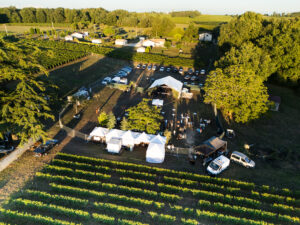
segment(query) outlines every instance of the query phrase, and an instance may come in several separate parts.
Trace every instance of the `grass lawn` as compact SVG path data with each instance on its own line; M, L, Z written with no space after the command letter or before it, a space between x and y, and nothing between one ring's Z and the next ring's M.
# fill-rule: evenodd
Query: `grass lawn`
M24 24L26 25L20 24L7 24L6 26L9 33L20 33L29 32L30 28L40 28L41 32L42 31L52 30L53 29L51 25L50 24L46 24L42 26L39 24L34 24L30 25ZM55 29L65 30L69 30L71 28L64 26L66 25L62 26L59 23L58 26L55 26ZM0 25L0 32L6 32L5 25L2 25L4 24Z

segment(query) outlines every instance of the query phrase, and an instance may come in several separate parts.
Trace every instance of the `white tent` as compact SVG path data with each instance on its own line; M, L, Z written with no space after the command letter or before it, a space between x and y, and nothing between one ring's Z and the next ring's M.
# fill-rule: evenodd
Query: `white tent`
M164 161L165 155L165 145L163 144L154 143L150 143L147 149L146 154L146 161L150 163L162 163Z
M159 86L165 85L178 92L180 98L181 90L182 92L183 83L180 81L170 76L168 76L163 78L155 80L150 87L150 89Z
M152 105L158 106L159 107L163 106L164 100L157 99L153 99L152 101Z
M103 139L109 131L107 128L99 127L95 127L91 133L89 134L89 138L90 137L95 141L100 141L102 137Z
M129 130L125 132L122 137L122 145L125 146L134 146L135 142L135 139L133 134L132 131Z
M106 134L105 138L106 136L106 142L108 143L111 138L117 138L121 139L123 135L125 132L121 130L116 129L112 129Z
M110 153L119 153L121 149L122 144L122 140L119 138L111 138L107 143L107 151Z
M135 143L137 144L146 143L144 144L149 144L150 142L151 137L147 134L145 132L141 133L135 140Z
M158 135L155 136L155 137L151 139L151 143L161 144L165 145L166 141L166 137L164 137L158 134Z

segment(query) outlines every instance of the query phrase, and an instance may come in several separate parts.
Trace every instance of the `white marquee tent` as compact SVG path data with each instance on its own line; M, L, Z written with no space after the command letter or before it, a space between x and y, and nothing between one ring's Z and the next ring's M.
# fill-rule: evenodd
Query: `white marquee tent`
M133 132L129 130L125 132L122 137L122 145L125 146L134 146L135 142L135 138Z
M107 151L110 153L119 153L121 149L122 143L122 139L118 138L111 138L107 143Z
M106 135L106 142L107 142L112 138L117 138L121 139L123 135L123 134L126 132L121 130L115 129L111 129Z
M148 147L146 153L146 161L150 163L162 163L164 161L165 155L165 145L163 144L153 143L151 142Z
M146 143L144 144L149 144L150 142L151 137L147 134L145 132L141 133L135 140L135 143L137 144Z
M100 127L95 127L91 133L90 133L89 137L95 141L99 141L106 136L106 134L110 131L106 128Z
M150 87L150 89L159 86L165 85L172 89L173 89L179 93L179 98L182 90L183 85L184 84L180 81L170 76L168 76L163 78L155 80Z

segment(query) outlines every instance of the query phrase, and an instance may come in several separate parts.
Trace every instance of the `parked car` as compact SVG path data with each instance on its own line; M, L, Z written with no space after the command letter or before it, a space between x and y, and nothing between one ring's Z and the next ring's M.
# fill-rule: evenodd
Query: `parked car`
M151 70L152 66L153 65L149 65L147 69L150 70Z
M196 76L200 75L199 74L199 70L196 70L195 73Z
M193 81L195 81L199 78L198 77L194 75L194 76L191 77L192 82Z
M128 73L122 70L118 72L117 75L117 76L121 77L125 77L129 74Z
M207 172L212 175L217 175L219 174L227 168L230 164L230 160L226 157L222 155L221 155L215 159L211 162L209 164L207 168Z
M101 83L104 85L106 85L110 83L112 79L109 77L105 77Z
M175 66L173 69L173 73L178 73L178 70Z
M147 65L148 64L144 64L142 67L142 69L146 69Z
M203 87L205 85L203 83L199 83L199 87Z
M161 72L165 71L164 70L164 66L161 66L159 70Z
M137 69L141 69L142 65L140 64L139 63L136 67Z
M155 65L153 65L152 69L154 72L157 68L157 66Z
M205 75L205 69L202 69L200 72L201 75Z
M34 150L35 155L36 157L40 157L44 155L47 155L48 151L52 149L52 148L58 144L58 140L56 139L51 139L53 140L49 140L44 144L42 144Z
M192 75L194 71L192 70L194 69L189 68L188 70L188 74L191 75Z
M240 164L245 167L248 168L254 168L255 166L255 162L249 158L249 157L242 153L237 151L235 151L231 154L230 159L230 160Z
M166 69L166 72L170 72L171 70L170 66L169 68L168 66Z
M191 76L189 75L187 75L183 78L186 80L192 79L191 78Z
M181 69L180 67L179 72L181 75L184 75L184 71L182 67Z

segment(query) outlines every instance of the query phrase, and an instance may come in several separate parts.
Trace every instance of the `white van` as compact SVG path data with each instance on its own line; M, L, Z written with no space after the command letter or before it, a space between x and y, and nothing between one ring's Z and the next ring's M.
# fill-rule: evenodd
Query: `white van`
M222 155L218 157L211 162L210 163L207 168L207 171L209 174L216 175L220 174L223 171L229 166L230 162L230 160L226 157Z
M237 151L234 151L231 155L230 160L234 161L240 164L245 167L250 168L254 168L255 166L255 162L249 158L249 157L242 153Z

